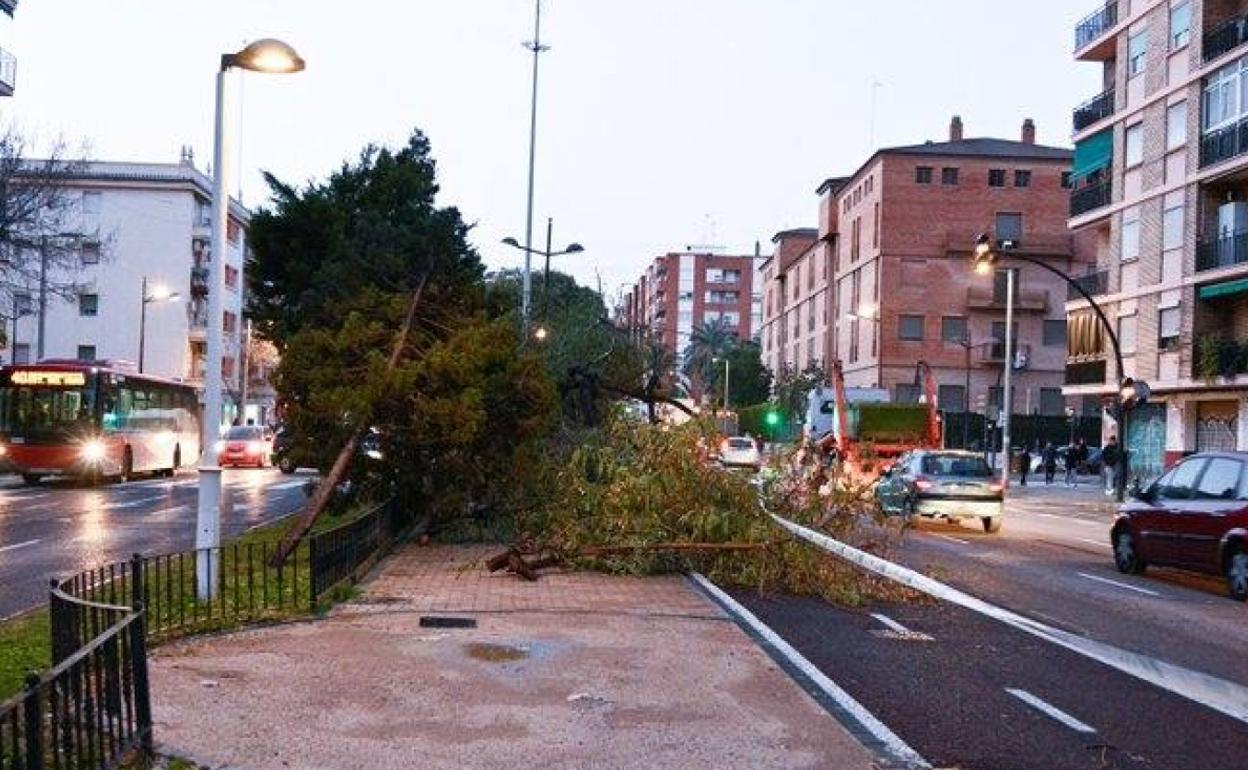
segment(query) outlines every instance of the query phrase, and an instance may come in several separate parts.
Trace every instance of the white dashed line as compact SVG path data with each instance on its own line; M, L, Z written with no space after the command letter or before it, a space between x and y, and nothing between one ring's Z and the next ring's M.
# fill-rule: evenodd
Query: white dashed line
M0 553L8 552L40 543L42 541L37 539L31 540L6 546L0 547Z
M871 613L871 616L889 629L887 632L874 631L871 633L888 638L915 641L932 641L932 637L927 634L909 629L897 621L881 613Z
M1083 572L1078 572L1077 575L1084 578L1128 590L1151 596L1161 596L1158 592L1148 589L1115 580Z
M1006 692L1058 722L1077 732L1088 734L1097 733L1096 729L1034 695L1024 690L1012 688L1006 688Z
M1087 538L1073 538L1077 541L1102 547L1103 548L1108 548L1110 544L1103 540L1098 540Z
M969 541L948 535L941 533L930 533L934 535L933 536L957 543L964 545L968 545L971 543Z

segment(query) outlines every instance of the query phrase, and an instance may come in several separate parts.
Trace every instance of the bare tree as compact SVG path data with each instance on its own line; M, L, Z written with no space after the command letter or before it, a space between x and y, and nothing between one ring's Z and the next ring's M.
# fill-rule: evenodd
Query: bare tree
M73 156L64 140L54 141L43 158L28 158L29 143L26 136L12 123L0 128L0 295L0 316L10 319L22 315L46 316L48 300L54 297L74 302L86 286L83 280L83 271L106 259L109 237L99 233L99 222L90 222L93 212L84 211L84 197L74 182L86 169L85 152Z

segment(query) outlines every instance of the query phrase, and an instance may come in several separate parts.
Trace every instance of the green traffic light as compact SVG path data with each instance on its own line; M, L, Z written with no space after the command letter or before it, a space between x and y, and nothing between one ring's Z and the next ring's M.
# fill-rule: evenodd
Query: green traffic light
M780 420L779 412L773 411L766 412L765 421L767 425L772 426L779 424Z

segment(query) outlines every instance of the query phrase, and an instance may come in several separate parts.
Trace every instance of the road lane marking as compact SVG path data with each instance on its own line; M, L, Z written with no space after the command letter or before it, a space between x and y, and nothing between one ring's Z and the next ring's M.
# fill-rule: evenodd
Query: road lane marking
M1111 579L1083 572L1078 572L1077 575L1084 578L1147 595L1154 596L1160 596L1159 592Z
M8 552L11 551L37 544L42 541L39 539L36 539L1 547L0 548L0 553Z
M906 586L993 619L1215 710L1248 724L1248 686L1074 634L1045 624L988 602L908 568L840 542L826 535L771 514L773 519L784 529L854 564Z
M929 533L936 537L964 545L968 545L971 543L966 540L941 533Z
M802 674L829 700L839 708L839 714L853 720L867 734L856 737L874 739L875 747L889 758L908 768L931 768L930 764L848 693L834 682L750 611L697 572L690 574L690 578L717 603L750 631L766 642L772 650Z
M274 491L290 489L302 486L307 483L307 480L295 480L268 487L266 491Z
M871 616L889 629L888 631L872 631L873 634L886 638L910 641L933 641L933 637L927 634L909 629L897 621L881 613L871 613Z
M1109 548L1110 544L1106 541L1087 538L1073 538L1077 541L1090 544L1099 546L1103 548Z
M1078 732L1088 734L1097 733L1096 729L1034 695L1024 690L1013 688L1005 688L1006 692L1010 694L1049 717L1071 729Z
M100 506L101 510L109 510L136 507L142 505L147 504L165 499L165 495L150 497L124 502L112 503Z

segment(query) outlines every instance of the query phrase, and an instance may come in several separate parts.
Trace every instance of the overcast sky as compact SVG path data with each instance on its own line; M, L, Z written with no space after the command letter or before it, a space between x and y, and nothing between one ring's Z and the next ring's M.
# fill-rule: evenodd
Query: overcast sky
M545 0L540 101L535 241L543 241L545 217L554 216L556 246L579 240L588 251L561 261L579 279L613 294L659 253L708 240L745 254L780 229L816 224L818 183L856 168L869 154L872 122L876 146L944 138L951 114L962 114L968 136L1017 137L1023 117L1035 118L1041 143L1069 145L1071 108L1098 91L1099 67L1071 60L1074 23L1096 7L1098 0ZM416 126L430 135L442 185L441 203L456 205L475 227L473 240L490 266L516 264L521 256L498 243L506 235L524 238L530 59L520 42L532 37L533 0L22 0L14 20L0 19L0 45L19 56L17 94L0 108L32 132L88 140L95 160L175 161L181 144L193 145L201 169L211 157L213 80L219 55L257 37L280 36L295 45L308 61L308 71L296 76L247 75L241 97L242 185L249 206L266 199L260 168L293 182L321 177L368 142L399 143ZM872 82L878 82L875 117L871 120Z

